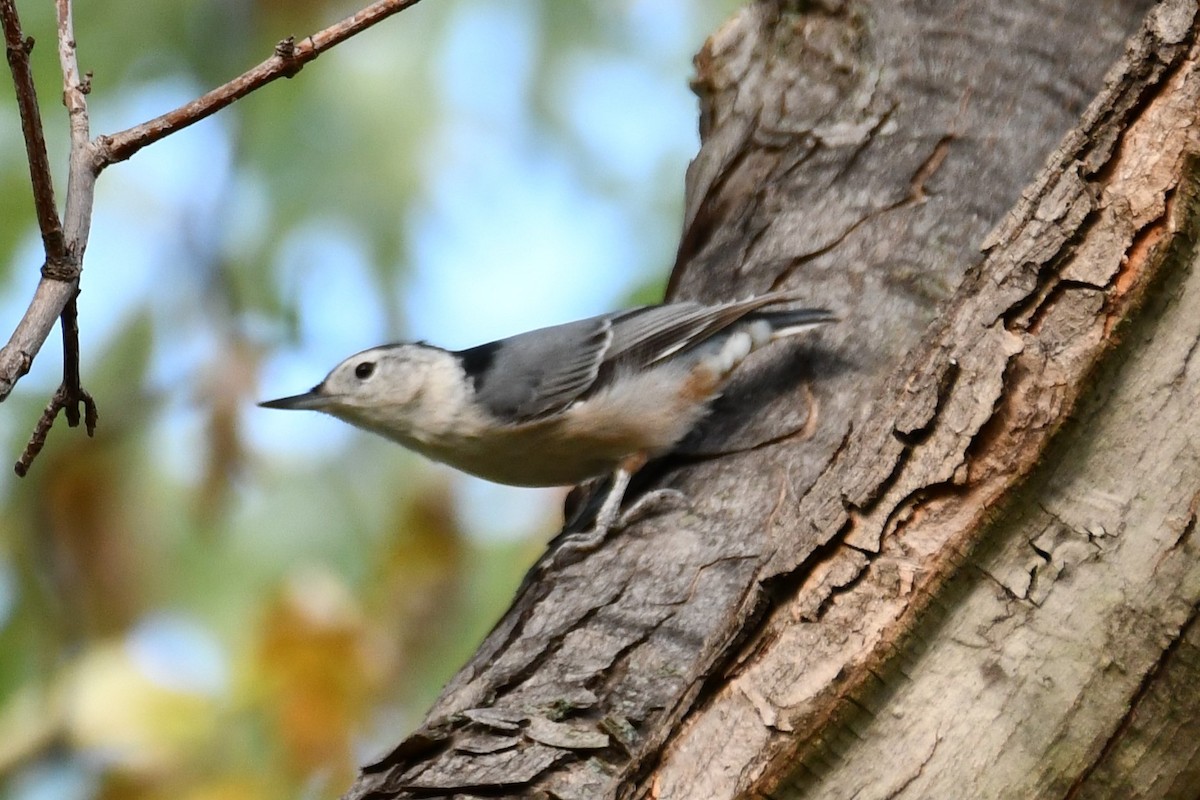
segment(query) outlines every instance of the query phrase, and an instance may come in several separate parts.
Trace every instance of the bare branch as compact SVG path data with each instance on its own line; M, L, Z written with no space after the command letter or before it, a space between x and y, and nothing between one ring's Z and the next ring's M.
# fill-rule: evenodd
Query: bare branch
M154 119L112 135L98 137L99 157L104 162L100 167L127 159L143 147L209 116L244 96L281 77L289 78L297 74L304 65L341 42L394 14L416 4L420 0L378 0L357 13L298 42L290 37L278 43L272 56L238 77L194 100Z
M79 426L79 405L83 403L83 424L90 438L96 436L96 424L100 419L100 412L96 407L96 402L79 381L79 330L77 300L73 298L62 311L62 382L47 405L29 438L29 442L13 467L19 477L26 477L37 454L41 452L59 411L66 411L67 425L73 428Z
M72 297L61 315L64 353L64 378L41 416L21 456L14 466L17 476L24 477L46 442L48 434L59 411L65 411L69 427L77 427L80 422L79 404L84 405L83 420L88 435L93 437L98 420L98 410L93 397L81 386L79 366L79 349L76 299Z
M14 0L0 0L0 16L4 29L7 56L13 76L28 156L36 211L46 254L42 278L26 312L9 341L0 351L0 401L6 398L19 378L26 374L57 319L76 292L79 269L78 259L68 254L67 238L55 207L52 182L36 94L29 64L32 39L26 39L21 31Z
M58 52L63 78L63 102L68 111L70 128L70 160L64 218L68 256L80 269L90 233L91 218L94 201L94 183L102 167L96 156L96 146L90 141L88 112L86 96L90 89L90 77L81 77L76 54L71 0L55 0L58 23Z
M63 101L69 112L71 147L62 252L55 253L48 250L40 287L48 283L69 288L70 293L60 311L63 341L63 380L41 417L22 456L15 465L16 474L23 477L44 444L48 433L59 411L64 409L70 427L78 426L81 418L79 406L83 404L88 436L94 435L98 414L94 400L81 385L77 307L78 283L90 228L95 183L100 167L94 156L95 149L90 139L86 96L90 81L80 77L74 37L71 0L56 0L58 53L63 76Z
M82 387L80 373L79 342L77 315L77 298L73 298L67 305L61 317L64 349L64 371L61 389L65 392L65 413L70 427L77 427L80 422L79 403L83 404L85 408L84 415L85 427L89 436L93 436L98 418L98 413L93 399Z
M25 477L33 461L45 445L48 434L59 411L64 406L61 386L46 407L36 425L29 441L24 451L14 466L15 473L20 477Z
M73 29L71 0L55 0L58 24L58 53L64 79L63 100L70 118L71 148L66 203L61 224L56 213L49 167L28 58L33 42L22 36L14 0L0 0L0 14L26 138L38 217L45 243L46 259L33 299L7 344L0 351L0 402L26 373L60 315L63 321L64 351L64 381L48 405L15 469L22 476L42 447L58 411L66 408L69 425L76 426L80 420L79 403L84 404L84 421L90 436L98 418L94 401L80 385L76 298L83 258L90 232L96 177L108 165L128 158L140 149L206 117L275 79L295 75L305 64L332 47L393 14L414 5L420 0L378 0L355 14L298 42L291 38L279 42L271 58L228 83L171 112L117 134L90 139L86 96L90 90L90 74L80 72Z
M61 258L64 252L63 232L55 204L52 179L37 98L29 59L34 43L33 37L24 38L14 0L0 0L0 19L3 25L7 58L13 77L28 159L36 213L48 259Z
M71 0L56 0L56 9L58 25L58 53L64 81L64 94L63 101L68 110L70 121L72 149L87 146L89 139L86 95L90 90L90 80L81 82L76 52L73 28L73 16Z

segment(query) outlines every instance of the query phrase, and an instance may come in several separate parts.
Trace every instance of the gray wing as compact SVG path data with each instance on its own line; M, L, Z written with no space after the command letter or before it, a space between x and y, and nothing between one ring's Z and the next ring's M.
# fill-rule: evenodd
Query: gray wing
M474 383L477 400L498 418L514 422L528 421L558 413L607 383L618 368L644 369L715 335L759 308L797 300L796 295L780 292L731 303L711 306L688 302L642 307L532 331L456 353L469 379Z
M593 386L612 339L610 314L532 331L456 353L468 378L473 381L477 400L498 418L513 422L526 421L554 414L568 407Z
M794 293L775 292L741 301L712 306L691 302L677 303L636 309L613 316L613 342L606 355L606 361L634 368L643 368L672 356L721 332L753 312L768 306L791 302L799 298Z

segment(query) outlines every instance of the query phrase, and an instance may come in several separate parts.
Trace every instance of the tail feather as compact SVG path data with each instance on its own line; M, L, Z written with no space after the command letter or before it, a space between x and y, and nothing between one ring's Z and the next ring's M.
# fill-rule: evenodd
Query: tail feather
M771 340L774 341L801 333L812 329L821 325L838 322L840 318L837 314L827 309L819 308L804 308L800 309L775 311L758 311L748 315L750 319L766 321L772 328Z

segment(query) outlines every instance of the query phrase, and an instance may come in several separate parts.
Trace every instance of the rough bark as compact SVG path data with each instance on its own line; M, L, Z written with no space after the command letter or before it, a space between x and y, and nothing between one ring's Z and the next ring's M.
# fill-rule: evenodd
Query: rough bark
M1194 531L1200 500L1200 363L1200 274L1196 262L1200 87L1196 0L1174 0L1154 8L1105 82L1102 77L1147 7L1134 3L755 3L713 36L698 59L704 145L689 174L687 216L671 293L713 299L796 285L845 312L845 322L790 352L764 352L723 401L702 438L649 476L689 494L689 508L644 520L580 562L535 576L467 667L448 685L421 729L361 776L348 797L972 797L1189 797L1200 767L1196 691L1200 575Z

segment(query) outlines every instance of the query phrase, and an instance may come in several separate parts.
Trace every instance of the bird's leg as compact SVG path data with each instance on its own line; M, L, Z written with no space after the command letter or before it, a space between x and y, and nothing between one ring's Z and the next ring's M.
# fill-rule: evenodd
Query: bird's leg
M689 506L688 497L681 491L674 489L659 489L649 492L638 498L634 504L623 513L617 514L632 474L646 464L648 457L644 454L635 454L624 461L619 469L613 483L613 488L597 515L597 528L602 524L608 529L620 530L641 520L654 515Z
M618 520L620 505L633 473L622 464L614 474L611 486L589 530L569 533L562 538L553 559L553 565L560 566L566 561L572 562L579 559L567 557L567 554L585 553L595 550L603 541L607 534Z
M638 499L631 507L621 514L620 506L633 474L645 464L648 459L644 454L636 454L624 460L615 472L608 492L595 517L593 525L589 530L571 533L563 536L549 562L549 566L561 566L578 561L581 555L596 550L610 531L619 530L651 515L688 505L688 500L685 494L675 489L661 489L650 492Z
M593 532L600 532L601 536L613 527L614 523L618 521L620 506L632 477L633 471L622 464L614 474L611 486L607 495L596 515L593 527Z
M614 473L609 490L594 519L593 526L589 530L568 533L560 537L546 563L547 568L559 567L577 562L583 555L598 548L610 530L619 525L619 516L620 506L633 474L645 464L648 459L645 454L637 453L623 460Z

